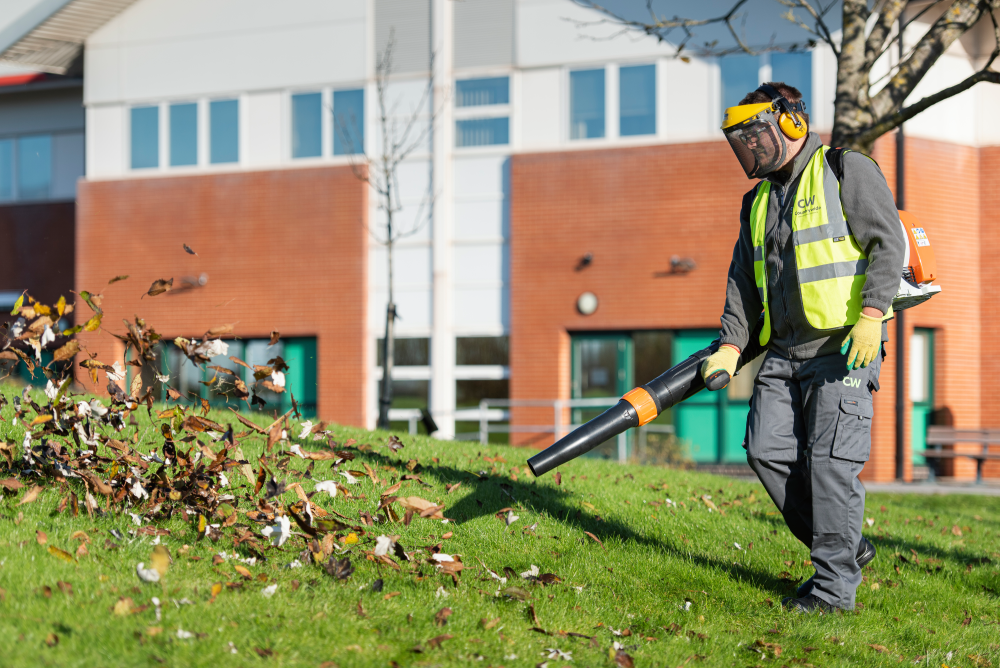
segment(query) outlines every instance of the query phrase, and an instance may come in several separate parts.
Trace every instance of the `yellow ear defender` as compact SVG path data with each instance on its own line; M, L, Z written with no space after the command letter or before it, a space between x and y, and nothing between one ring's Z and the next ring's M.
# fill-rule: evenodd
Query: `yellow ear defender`
M804 118L800 114L804 112L805 106L803 102L790 103L779 91L769 84L763 84L757 90L770 96L777 115L777 121L780 128L787 137L794 140L804 137L808 131L808 126Z

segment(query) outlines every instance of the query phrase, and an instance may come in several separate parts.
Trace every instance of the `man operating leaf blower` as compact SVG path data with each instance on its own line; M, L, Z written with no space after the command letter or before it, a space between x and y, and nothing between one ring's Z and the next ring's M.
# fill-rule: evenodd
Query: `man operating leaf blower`
M719 350L703 361L700 374L707 379L722 371L734 376L740 352L748 346L751 329L763 313L764 325L758 341L768 349L755 382L744 445L749 463L780 510L791 532L809 548L816 574L782 603L799 612L853 610L862 567L875 557L875 547L861 536L866 491L857 478L870 454L874 391L878 390L886 326L900 281L907 241L892 195L877 164L861 153L827 147L810 128L799 90L783 83L766 83L725 112L722 128L748 178L761 180L743 197L739 233L729 271Z

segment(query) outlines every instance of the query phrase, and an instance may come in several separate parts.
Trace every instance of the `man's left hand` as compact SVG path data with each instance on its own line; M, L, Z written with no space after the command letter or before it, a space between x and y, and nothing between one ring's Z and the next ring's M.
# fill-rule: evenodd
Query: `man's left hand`
M865 367L873 361L881 348L882 319L883 313L872 307L864 307L859 319L843 342L840 353L847 354L847 366L848 370Z

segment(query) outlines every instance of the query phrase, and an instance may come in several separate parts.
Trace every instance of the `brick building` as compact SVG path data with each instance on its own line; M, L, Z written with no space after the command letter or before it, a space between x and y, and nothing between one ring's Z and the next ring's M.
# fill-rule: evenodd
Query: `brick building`
M551 443L556 426L588 419L604 400L646 381L716 336L741 195L750 187L718 130L722 111L763 80L785 80L802 88L816 131L831 130L836 61L828 50L678 61L653 40L579 38L592 16L568 0L379 0L351 3L305 0L280 8L263 0L45 0L0 32L0 58L26 68L64 74L82 63L86 134L86 176L79 186L73 258L76 288L104 292L109 331L138 313L167 337L200 335L212 326L235 322L234 351L252 363L268 359L270 333L279 330L295 396L323 419L373 426L387 289L386 252L369 233L384 223L375 198L356 174L361 152L378 152L380 131L375 93L376 57L393 37L396 63L388 92L399 123L413 114L430 127L426 142L400 167L401 217L417 229L395 249L398 350L393 417L402 429L426 406L444 438L480 438L481 418L516 442L540 446ZM925 225L937 254L943 295L907 313L906 478L913 476L929 419L949 413L958 427L1000 427L1000 402L987 384L1000 362L980 355L1000 326L995 282L999 248L1000 130L991 121L1000 105L1000 89L983 84L922 114L907 125L907 207ZM724 392L697 395L653 424L682 438L699 463L739 463L751 381L745 373ZM869 480L895 477L895 349L891 342L881 379ZM991 33L976 30L946 53L927 80L928 93L963 77L993 48ZM161 361L174 386L206 396L206 371L183 363L167 346ZM802 38L795 28L755 13L748 28L787 44ZM895 154L891 135L879 141L874 156L895 188ZM103 333L85 342L104 362L122 357L114 339ZM175 289L159 297L139 299L152 280L173 277ZM609 455L642 448L633 436L601 449ZM969 478L974 464L958 461L952 473Z

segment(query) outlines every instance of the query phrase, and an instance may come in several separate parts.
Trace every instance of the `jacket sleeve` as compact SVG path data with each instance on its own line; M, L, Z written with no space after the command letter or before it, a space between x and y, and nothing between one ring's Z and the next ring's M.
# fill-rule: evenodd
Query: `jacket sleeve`
M749 219L751 206L756 192L756 187L744 196L740 216L740 233L734 249L728 276L725 307L721 320L720 343L734 345L742 351L746 348L750 334L750 323L756 324L763 308L754 275L753 247Z
M869 260L865 284L862 291L862 306L875 308L886 313L899 287L904 259L906 241L892 194L881 171L875 162L863 154L852 152L845 152L841 185L841 199L851 232Z

